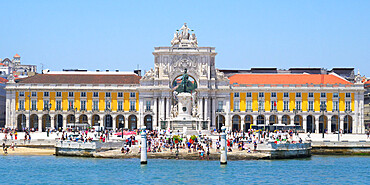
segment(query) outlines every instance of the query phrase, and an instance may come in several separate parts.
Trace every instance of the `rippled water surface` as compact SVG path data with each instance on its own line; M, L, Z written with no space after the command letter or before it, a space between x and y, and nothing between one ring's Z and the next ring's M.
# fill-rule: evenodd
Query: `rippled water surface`
M219 161L201 161L171 160L149 159L147 166L141 166L139 159L104 159L78 158L47 156L1 156L0 161L1 165L0 170L0 184L110 184L181 184L273 184L279 183L288 184L369 184L370 176L370 157L350 156L351 157L335 156L314 156L310 159L288 160L273 160L229 161L227 166L220 166Z

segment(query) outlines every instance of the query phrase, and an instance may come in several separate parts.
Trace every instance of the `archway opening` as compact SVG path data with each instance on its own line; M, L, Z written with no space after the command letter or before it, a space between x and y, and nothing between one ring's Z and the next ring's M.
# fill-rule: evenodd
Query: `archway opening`
M315 131L315 126L314 121L315 123L315 119L312 115L308 115L306 119L307 119L307 123L306 128L307 132L314 133Z
M152 116L150 115L146 115L144 118L144 123L146 127L146 129L151 130L153 129L152 118Z
M222 115L217 115L216 120L216 128L219 132L220 131L222 126L225 126L225 117Z
M296 115L294 118L294 126L295 124L296 128L300 128L298 129L302 128L303 119L301 115Z
M17 130L19 131L23 131L24 129L25 127L26 129L26 116L24 114L20 114L19 116L18 114L17 121Z
M58 129L59 130L63 128L63 116L59 114L55 116L54 119L56 126L55 125L56 129Z
M278 120L276 115L271 115L269 118L269 125L273 125L278 123Z
M250 128L251 130L251 126L253 123L253 117L250 115L246 115L244 121L245 122L244 127L244 131L247 132Z
M38 116L36 114L32 114L30 118L30 129L32 129L34 131L38 130Z
M338 130L339 120L337 115L335 115L331 117L331 132L335 133L339 131Z
M118 115L116 118L116 125L117 123L116 127L119 129L123 129L124 127L125 120L123 115Z
M46 130L51 128L51 119L50 115L46 114L42 116L42 131L45 132Z
M327 121L327 116L325 116L321 115L319 118L319 133L323 133L324 131L324 134L327 130L327 123L328 119Z
M92 119L92 124L93 126L97 126L100 127L100 116L95 114L96 115L93 115L91 119Z
M186 84L186 88L189 88L187 89L186 90L186 91L191 92L195 90L196 88L197 90L198 85L194 77L190 76L192 75L187 74L188 76L187 78L188 84ZM181 91L183 90L180 86L182 83L183 74L179 75L173 80L172 85L172 89L179 90L177 91ZM177 89L180 88L182 89Z
M289 125L290 125L290 116L286 115L283 115L282 120L282 124Z
M257 118L257 125L265 125L265 117L262 115L258 115Z
M137 117L134 115L130 115L128 119L128 125L129 123L128 127L129 125L129 130L133 130L137 129Z
M105 115L104 120L104 125L105 129L112 129L113 127L112 120L112 116L110 115Z
M347 115L346 115L344 119L344 128L343 132L346 133L352 133L352 129L353 121L351 116Z
M79 123L88 124L88 119L87 115L83 114L79 116Z
M234 115L232 118L232 131L240 131L241 127L241 120L239 115Z

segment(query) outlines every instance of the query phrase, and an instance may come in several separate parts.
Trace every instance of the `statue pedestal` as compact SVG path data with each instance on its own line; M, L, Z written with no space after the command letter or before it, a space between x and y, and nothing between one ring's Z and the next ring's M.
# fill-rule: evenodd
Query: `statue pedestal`
M184 93L180 93L177 95L178 101L178 114L177 119L180 120L190 120L192 117L191 112L192 114L192 96L190 93L186 93L182 92Z

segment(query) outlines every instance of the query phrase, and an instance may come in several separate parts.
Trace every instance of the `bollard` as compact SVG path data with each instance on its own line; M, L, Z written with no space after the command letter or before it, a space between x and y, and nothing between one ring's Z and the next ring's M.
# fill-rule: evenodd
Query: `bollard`
M224 126L222 126L221 131L222 129L221 138L221 149L220 164L222 165L226 165L227 163L227 151L226 136L226 132L225 134L226 127Z
M141 164L147 164L147 139L145 129L146 128L145 125L142 129L141 134Z

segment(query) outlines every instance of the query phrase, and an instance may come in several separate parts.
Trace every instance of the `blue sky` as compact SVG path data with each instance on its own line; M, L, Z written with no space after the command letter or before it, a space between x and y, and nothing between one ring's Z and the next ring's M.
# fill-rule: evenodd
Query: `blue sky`
M368 65L370 58L370 1L81 1L18 1L0 0L0 8L1 12L0 21L0 58L11 57L17 52L22 58L22 63L35 64L41 69L41 62L47 69L58 70L75 68L92 70L119 69L123 71L132 71L140 64L140 69L147 70L153 67L154 63L152 52L156 46L169 46L175 30L180 28L185 21L190 28L195 30L198 40L199 46L214 46L217 52L216 63L217 68L248 69L252 67L275 67L279 68L300 67L321 67L330 69L334 67L354 67L366 76L370 76L370 69Z

